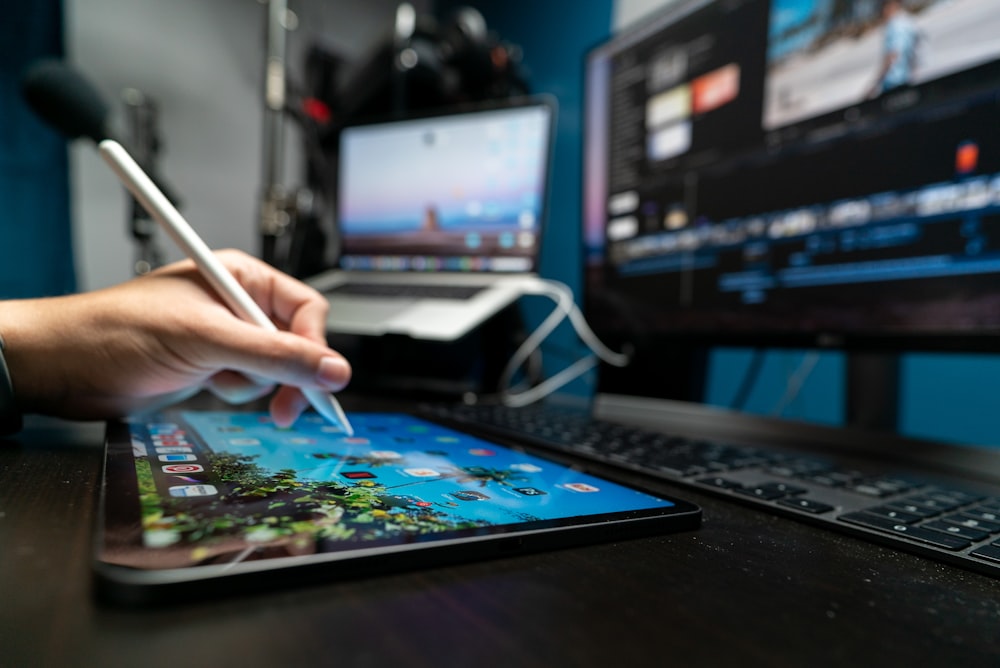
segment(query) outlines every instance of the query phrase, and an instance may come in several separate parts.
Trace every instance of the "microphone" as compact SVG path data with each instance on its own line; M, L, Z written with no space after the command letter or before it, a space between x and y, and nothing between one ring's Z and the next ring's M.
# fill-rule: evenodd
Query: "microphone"
M98 91L81 73L60 60L42 60L30 67L22 79L22 93L28 104L38 116L69 139L85 137L97 143L104 139L115 138L110 128L110 115L108 106Z
M130 110L136 117L133 130L133 142L122 141L112 129L110 108L95 86L77 70L60 60L46 59L37 62L27 70L21 81L22 93L27 103L40 118L70 140L86 137L97 144L109 138L120 144L131 144L133 149L142 159L143 167L172 204L179 207L179 200L157 175L153 165L160 144L155 130L155 105L137 91L131 90ZM146 210L131 196L130 233L139 246L133 268L136 274L144 274L163 263L163 255L154 239L155 225Z

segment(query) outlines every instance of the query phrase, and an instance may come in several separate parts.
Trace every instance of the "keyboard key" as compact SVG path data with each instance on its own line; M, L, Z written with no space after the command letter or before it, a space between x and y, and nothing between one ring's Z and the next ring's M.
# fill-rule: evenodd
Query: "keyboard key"
M770 487L760 486L754 486L750 487L741 487L733 490L740 494L764 500L774 500L786 496L785 492Z
M961 514L974 519L995 523L1000 522L1000 514L979 508L964 509Z
M897 477L883 476L874 481L876 485L892 493L900 493L912 490L917 487L923 486L922 484L916 481Z
M974 556L979 557L993 561L1000 562L1000 545L992 544L978 548L969 553Z
M852 491L869 496L879 498L890 496L896 493L875 485L867 483L864 483L853 486Z
M903 502L889 503L884 507L903 512L923 518L929 518L940 514L940 511L922 505Z
M806 493L808 490L804 488L781 482L770 482L757 485L757 488L776 491L788 496Z
M893 520L864 512L847 513L838 518L842 521L888 533L905 536L920 542L942 548L955 551L967 548L971 545L970 541L960 537L948 535L944 533L894 521Z
M958 508L965 504L943 496L918 495L909 497L903 502L916 504L939 510L944 512Z
M959 514L946 516L942 518L944 521L965 527L985 531L991 534L996 533L1000 533L1000 524L969 517Z
M834 506L813 500L802 498L796 498L792 499L782 499L777 502L780 505L796 509L812 514L821 514L830 512L834 510Z
M985 498L982 494L973 493L968 491L934 485L926 490L926 494L933 497L939 497L964 505L970 504Z
M907 524L913 524L925 518L921 515L909 513L894 509L889 506L879 506L865 509L865 512L892 520L896 522L901 522Z
M941 520L934 520L921 525L922 527L946 533L950 535L956 535L974 542L977 542L988 538L990 534L979 529L971 528Z
M744 487L741 483L722 477L710 477L697 480L698 483L712 487L723 489L739 489Z
M803 479L822 485L830 487L842 487L848 482L838 477L832 473L821 473L816 475L803 476Z
M1000 500L993 498L991 498L978 505L979 508L993 512L1000 513Z
M852 487L853 491L870 496L881 498L891 496L911 490L913 485L905 481L893 478L879 477L861 481Z

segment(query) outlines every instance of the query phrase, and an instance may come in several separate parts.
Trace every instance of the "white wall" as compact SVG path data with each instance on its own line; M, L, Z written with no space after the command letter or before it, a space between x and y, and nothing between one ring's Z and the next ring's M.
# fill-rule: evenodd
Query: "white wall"
M263 63L266 4L252 0L65 0L68 59L99 87L120 119L123 112L119 93L126 87L136 87L159 102L163 148L159 167L164 179L183 200L183 213L212 247L234 247L258 253L257 200L261 182L262 121L261 74ZM125 193L88 143L78 142L71 149L75 249L80 289L91 289L117 283L132 276L134 247L129 235ZM289 0L288 5L299 17L299 28L289 35L290 62L300 68L303 46L319 35L351 58L358 58L391 28L396 0ZM287 184L300 185L297 135L288 133L288 155ZM180 256L162 234L158 239L171 260ZM416 2L417 7L426 8L429 2Z

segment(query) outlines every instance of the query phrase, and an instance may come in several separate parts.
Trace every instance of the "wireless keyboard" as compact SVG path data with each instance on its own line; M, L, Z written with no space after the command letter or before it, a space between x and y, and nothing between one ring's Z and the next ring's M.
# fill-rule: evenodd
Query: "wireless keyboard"
M785 450L694 439L593 418L579 412L544 406L516 408L484 405L426 406L429 416L467 430L574 455L705 491L763 510L814 523L944 561L1000 578L1000 493L916 474L847 467L831 459Z

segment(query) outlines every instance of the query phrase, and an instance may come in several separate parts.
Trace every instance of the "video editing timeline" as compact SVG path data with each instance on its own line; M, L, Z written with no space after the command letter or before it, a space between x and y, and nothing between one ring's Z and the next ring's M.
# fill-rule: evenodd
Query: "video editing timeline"
M605 108L588 110L587 186L602 195L601 209L588 202L586 214L590 289L624 294L635 315L651 327L674 326L696 329L879 331L905 328L931 332L1000 325L987 291L1000 270L1000 129L997 125L1000 43L978 40L982 26L1000 22L985 0L908 3L895 19L881 13L880 3L832 3L784 0L689 1L660 21L595 49L588 60L588 90L606 90ZM892 20L911 31L915 65L905 81L890 87L879 76Z

